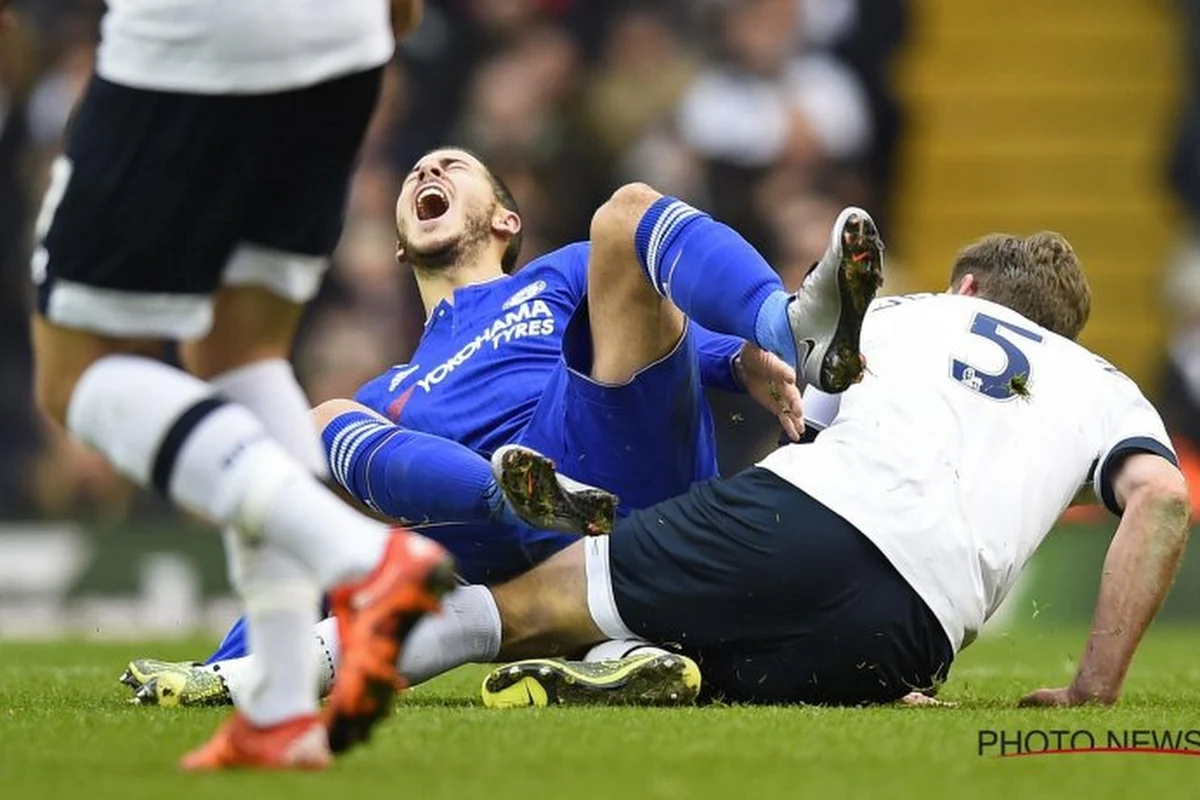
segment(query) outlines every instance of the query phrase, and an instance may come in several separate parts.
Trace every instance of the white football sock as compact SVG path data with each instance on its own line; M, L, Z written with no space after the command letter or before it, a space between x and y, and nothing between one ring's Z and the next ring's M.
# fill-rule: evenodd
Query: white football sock
M414 686L465 663L493 661L499 653L501 638L501 623L498 609L491 593L486 587L473 585L458 588L444 598L442 612L424 616L405 640L398 669ZM307 639L313 650L306 657L318 667L320 694L327 695L335 676L335 665L340 658L336 620L331 616L317 624ZM209 667L223 676L234 700L241 706L255 689L262 665L254 652L248 656L215 663Z
M211 384L224 396L246 407L258 417L269 434L294 458L311 473L322 479L327 475L327 465L320 438L313 425L310 406L290 364L282 359L272 359L258 362L220 374L211 379Z
M336 672L336 667L340 659L340 641L338 632L337 621L335 617L328 617L318 622L314 630L316 635L317 655L318 690L321 697L327 696L332 687Z
M617 660L637 655L656 654L669 654L666 650L642 640L630 639L610 640L594 646L585 654L583 661L591 662Z
M229 692L234 705L240 708L246 703L248 695L259 685L262 679L259 669L259 662L252 654L247 656L219 661L206 665L202 668L220 676Z
M242 683L247 687L237 693L239 707L255 724L266 725L315 711L320 671L320 659L313 657L312 628L318 617L319 591L309 569L277 545L264 541L253 546L238 529L231 527L224 532L230 577L245 602L249 626L249 649L258 665ZM211 384L225 397L237 402L255 414L269 435L312 474L322 475L325 471L323 452L310 421L309 406L289 364L281 359L258 362L214 377Z
M336 672L336 664L340 656L337 623L333 616L322 620L311 629L307 638L314 646L311 661L315 666L318 681L317 688L320 696L327 696L331 689ZM219 661L203 667L222 677L235 704L242 707L262 680L262 660L252 653L242 657Z
M323 589L366 574L378 563L387 540L388 527L363 517L333 495L267 435L260 420L244 408L212 398L210 385L150 359L111 355L96 362L83 375L73 395L68 412L69 428L86 442L105 453L123 473L144 485L153 485L186 508L220 525L233 524L292 554L308 567Z
M501 641L501 619L492 594L486 587L473 585L458 588L444 598L442 612L424 616L405 640L398 668L411 684L421 683L463 664L493 661L499 653ZM335 665L340 659L338 631L335 618L330 617L315 625L307 640L312 650L306 657L317 667L320 695L327 695L335 677ZM209 667L222 674L234 699L240 706L255 688L262 665L254 652L247 656L215 663ZM635 648L646 646L644 642L632 642Z
M316 713L318 695L316 646L312 632L312 619L320 599L319 592L310 581L289 585L279 581L280 576L271 574L269 556L258 563L260 585L250 582L245 586L244 599L248 620L249 647L258 662L257 681L243 697L238 709L255 725L266 727L303 715Z
M411 684L417 684L465 663L493 661L499 653L501 641L501 621L499 612L492 594L486 587L473 585L458 588L444 598L442 611L437 614L428 614L419 621L405 640L398 668Z

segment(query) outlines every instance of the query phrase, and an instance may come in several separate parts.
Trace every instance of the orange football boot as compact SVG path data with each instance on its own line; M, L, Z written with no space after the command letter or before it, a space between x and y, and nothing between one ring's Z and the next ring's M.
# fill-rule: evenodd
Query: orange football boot
M235 712L206 744L186 755L179 766L186 771L211 771L240 768L253 769L294 769L317 770L326 768L332 760L325 727L316 715L306 715L264 728L254 726L239 712Z
M381 562L367 578L334 589L330 594L332 609L337 618L342 654L333 688L323 713L332 751L338 754L367 739L373 727L390 712L395 693L408 683L397 671L402 643L411 629L425 614L440 609L440 598L456 586L453 560L443 548L432 541L398 527L392 533Z

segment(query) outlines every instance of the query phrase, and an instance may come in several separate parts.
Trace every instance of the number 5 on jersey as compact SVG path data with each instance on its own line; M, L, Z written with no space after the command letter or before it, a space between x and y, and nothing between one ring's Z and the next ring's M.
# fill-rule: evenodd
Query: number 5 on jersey
M977 313L971 322L970 333L984 337L1001 348L1005 357L1003 368L998 372L990 373L957 359L952 360L950 377L965 387L996 400L1008 400L1016 396L1025 396L1030 379L1030 363L1026 355L1014 341L1001 331L1006 331L1034 342L1042 342L1042 335L983 313Z

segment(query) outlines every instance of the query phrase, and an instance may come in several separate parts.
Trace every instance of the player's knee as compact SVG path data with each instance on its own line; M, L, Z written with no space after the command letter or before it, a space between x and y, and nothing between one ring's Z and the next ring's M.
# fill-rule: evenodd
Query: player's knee
M337 398L325 401L314 407L310 413L315 428L318 432L322 431L336 418L346 413L353 412L367 413L385 422L389 421L365 406L353 400Z
M617 189L608 200L599 207L593 216L591 226L591 237L593 246L607 242L631 243L638 224L649 207L662 195L645 183L634 182L626 184Z
M654 202L663 195L644 182L631 182L623 185L614 191L608 202L618 208L633 212L639 216Z

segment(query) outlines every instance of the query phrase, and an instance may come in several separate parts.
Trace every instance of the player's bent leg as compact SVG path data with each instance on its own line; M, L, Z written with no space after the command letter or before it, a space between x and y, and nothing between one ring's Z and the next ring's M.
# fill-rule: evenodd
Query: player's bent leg
M631 380L636 373L669 353L683 336L686 324L683 314L647 283L638 264L634 241L638 223L645 212L661 195L645 184L631 184L621 188L595 212L591 223L588 268L588 312L593 354L590 374L596 381L607 384L620 384Z
M644 208L635 232L635 253L646 280L655 291L681 309L692 320L713 331L738 336L775 354L824 391L841 392L863 373L858 346L858 331L864 313L880 282L882 246L870 216L860 209L846 209L835 224L831 248L797 295L788 295L777 275L750 244L731 229L676 198L660 197Z
M563 475L615 493L620 502L618 514L647 506L684 491L694 482L713 477L717 471L711 414L702 389L696 338L687 330L664 357L634 373L627 381L613 386L591 379L593 335L586 309L579 309L569 322L563 338L561 362L548 379L543 395L518 443L551 458ZM520 505L518 495L509 498Z
M649 286L661 296L670 300L697 324L716 332L736 336L774 353L787 363L799 365L795 344L786 321L785 309L790 298L779 277L764 259L739 233L674 197L662 196L642 208L633 235L638 267Z

